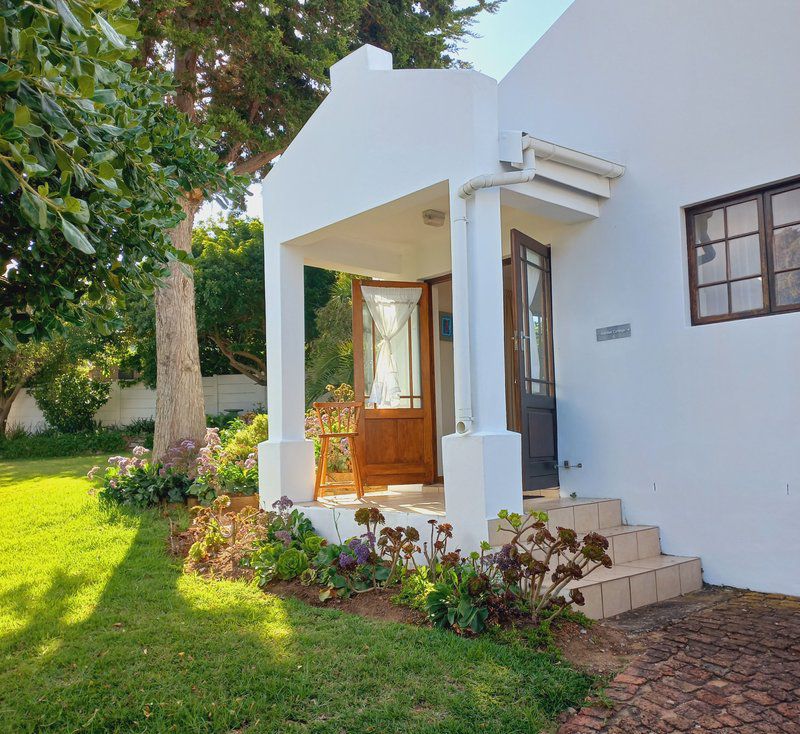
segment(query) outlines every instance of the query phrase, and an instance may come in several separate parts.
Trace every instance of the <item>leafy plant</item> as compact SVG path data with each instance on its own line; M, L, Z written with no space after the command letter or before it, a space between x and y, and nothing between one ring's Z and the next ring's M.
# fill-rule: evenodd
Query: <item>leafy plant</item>
M107 455L122 451L126 448L125 434L118 429L99 427L91 430L74 433L65 433L49 428L41 431L29 432L21 428L8 429L5 439L0 438L0 459L16 459L23 458L30 459L75 456L85 454L102 454Z
M103 484L98 494L102 501L139 508L151 507L163 502L179 503L184 501L191 485L191 480L185 473L165 468L147 458L148 449L140 446L133 449L133 457L113 456L108 460L109 466L103 474ZM93 479L101 467L94 467L89 473L89 477Z
M270 520L270 515L254 508L247 507L236 513L227 511L231 503L229 496L223 495L216 498L207 507L199 506L192 509L194 517L188 532L194 541L189 550L188 557L190 570L206 571L212 568L217 571L227 572L236 571L242 564L243 560L251 554L256 543L267 536Z
M320 594L320 599L324 600L335 596L346 597L354 593L361 593L387 587L397 582L414 561L414 554L420 550L415 544L419 537L418 531L413 527L377 528L386 523L383 515L376 507L363 507L355 512L355 521L365 527L365 532L360 536L351 538L343 544L332 544L323 548L314 561L318 580L325 588Z
M485 629L489 613L487 598L492 589L488 580L472 573L467 566L459 571L455 569L448 569L442 580L437 583L427 596L425 607L434 626L441 628L451 628L458 632L480 633Z
M13 350L15 343L43 339L59 334L65 323L84 323L105 334L118 319L116 307L129 293L150 292L165 274L164 264L175 255L166 233L183 218L174 188L224 190L232 180L214 151L215 135L202 126L192 125L176 105L165 103L172 93L169 74L147 71L129 62L136 52L127 37L135 34L137 24L123 2L92 3L81 0L44 0L40 3L5 1L0 19L0 91L4 100L0 116L0 257L5 285L0 291L0 340Z
M95 426L94 415L108 400L110 384L91 379L84 369L76 369L61 373L31 388L31 392L49 425L58 430L67 433L90 430Z
M274 513L270 513L265 536L256 545L254 550L243 562L255 571L260 585L264 585L276 578L288 581L305 574L304 578L310 582L309 576L315 577L313 573L309 574L310 560L325 549L326 541L315 533L311 521L297 509L293 509L293 503L286 496L273 503Z
M587 533L581 540L574 529L558 527L554 536L547 527L548 513L532 511L526 516L504 510L497 514L511 533L511 538L498 553L481 558L493 574L502 579L506 585L518 590L534 617L554 606L564 610L569 602L561 595L571 581L584 578L599 567L611 567L612 561L606 552L610 543L605 537L595 532ZM568 593L569 601L579 606L586 603L579 589L573 588Z

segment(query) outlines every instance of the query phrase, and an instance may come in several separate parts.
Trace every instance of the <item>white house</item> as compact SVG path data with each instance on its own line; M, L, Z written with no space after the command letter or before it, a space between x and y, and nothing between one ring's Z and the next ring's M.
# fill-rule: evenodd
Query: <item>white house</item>
M492 522L501 508L547 507L554 523L601 529L612 539L615 567L595 579L586 608L597 617L698 588L701 566L706 581L800 595L800 95L792 76L800 66L800 5L794 0L679 0L578 0L501 82L471 70L393 70L390 54L366 45L331 68L332 91L286 152L264 184L270 440L260 446L261 492L265 506L283 493L302 503L323 533L350 533L355 497L313 502L314 456L304 434L303 264L335 268L374 279L354 291L355 388L365 407L359 435L367 484L389 487L366 498L385 507L388 521L420 524L443 515L455 525L462 548L499 537Z

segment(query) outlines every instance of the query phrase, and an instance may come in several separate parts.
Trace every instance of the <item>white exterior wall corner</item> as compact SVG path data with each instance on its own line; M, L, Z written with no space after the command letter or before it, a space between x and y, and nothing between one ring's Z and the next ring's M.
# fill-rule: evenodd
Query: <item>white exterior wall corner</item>
M651 0L647 2L578 0L499 85L501 127L517 129L626 164L626 175L612 184L613 194L596 221L559 229L552 237L554 315L560 456L584 467L561 472L563 493L621 497L627 521L659 524L665 553L701 555L706 581L800 595L800 449L800 312L703 326L690 326L683 206L800 174L800 92L790 79L800 64L800 4L793 0L754 3L749 0ZM595 328L631 322L632 338L597 343Z
M343 83L339 82L303 128L265 180L263 188L264 211L271 241L283 243L449 178L461 183L469 177L497 167L497 81L472 70L360 70Z

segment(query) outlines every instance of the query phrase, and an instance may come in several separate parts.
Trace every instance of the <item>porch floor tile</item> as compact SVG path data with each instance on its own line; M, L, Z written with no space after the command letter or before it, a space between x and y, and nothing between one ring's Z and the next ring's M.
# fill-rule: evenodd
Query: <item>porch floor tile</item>
M384 510L443 517L445 513L443 485L409 485L407 486L394 486L378 491L367 491L362 500L357 499L356 494L345 494L325 496L314 502L298 503L300 507L318 507L348 509L357 509L364 506L373 506Z

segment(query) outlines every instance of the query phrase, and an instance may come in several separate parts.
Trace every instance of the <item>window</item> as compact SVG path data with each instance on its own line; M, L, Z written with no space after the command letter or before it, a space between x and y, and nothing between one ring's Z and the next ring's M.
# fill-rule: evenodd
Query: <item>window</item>
M795 180L754 190L750 192L687 208L686 213L692 319L693 324L709 323L800 309L800 178Z
M422 371L420 357L420 302L422 287L390 287L365 285L360 288L363 298L362 314L363 334L364 398L366 408L422 408Z

